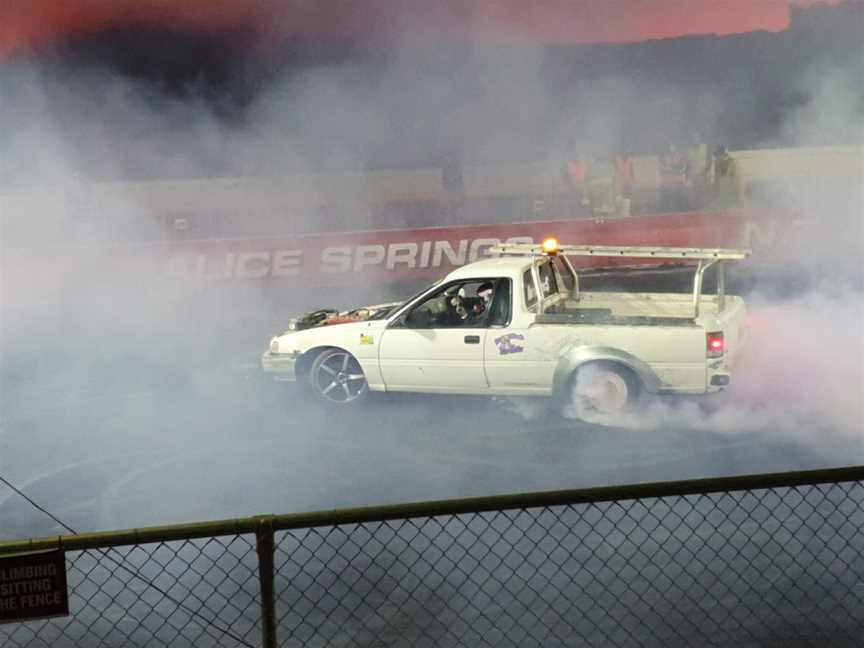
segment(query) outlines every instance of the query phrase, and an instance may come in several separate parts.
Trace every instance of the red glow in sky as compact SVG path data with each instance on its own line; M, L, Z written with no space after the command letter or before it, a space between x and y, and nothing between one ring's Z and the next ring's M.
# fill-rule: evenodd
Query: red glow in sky
M501 40L564 44L586 42L628 42L674 37L689 34L727 34L760 30L781 31L789 27L789 6L813 3L808 0L420 0L394 5L393 0L285 0L281 2L261 2L257 0L4 0L0 5L0 56L41 46L65 37L132 25L173 26L219 32L237 28L257 33L261 39L280 38L298 34L325 37L400 31L431 33L455 38L476 37Z

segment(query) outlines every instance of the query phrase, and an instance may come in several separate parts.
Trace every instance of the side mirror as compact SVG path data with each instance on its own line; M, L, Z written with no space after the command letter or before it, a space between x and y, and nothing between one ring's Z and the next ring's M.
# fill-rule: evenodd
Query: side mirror
M429 311L425 309L417 309L408 313L403 320L405 325L410 328L429 328L431 323L431 315Z

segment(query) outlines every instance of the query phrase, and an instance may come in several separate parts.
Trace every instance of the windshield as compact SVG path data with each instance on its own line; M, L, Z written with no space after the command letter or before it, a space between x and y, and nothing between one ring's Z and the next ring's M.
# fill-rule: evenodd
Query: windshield
M440 278L435 281L414 294L406 300L394 307L386 310L386 312L378 313L373 317L368 318L370 319L384 319L391 314L403 309L403 308L431 289L441 283L444 278Z
M398 308L401 308L402 304L386 307L382 308L374 312L367 320L378 320L385 319Z

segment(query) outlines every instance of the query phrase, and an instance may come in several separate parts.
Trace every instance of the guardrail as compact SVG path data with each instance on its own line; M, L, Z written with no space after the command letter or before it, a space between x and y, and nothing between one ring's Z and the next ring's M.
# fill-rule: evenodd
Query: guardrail
M6 647L55 646L406 646L665 646L744 645L857 646L864 635L864 466L850 468L550 492L230 520L0 543L0 555L57 548L65 550L72 616L0 626L0 645Z

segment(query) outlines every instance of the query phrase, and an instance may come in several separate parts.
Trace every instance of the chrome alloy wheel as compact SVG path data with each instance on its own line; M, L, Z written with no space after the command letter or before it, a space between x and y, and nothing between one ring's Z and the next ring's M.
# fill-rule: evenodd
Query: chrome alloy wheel
M333 403L342 404L353 402L364 396L368 390L368 384L359 362L350 353L337 349L333 349L322 354L315 362L312 371L312 384L318 394L326 400Z

